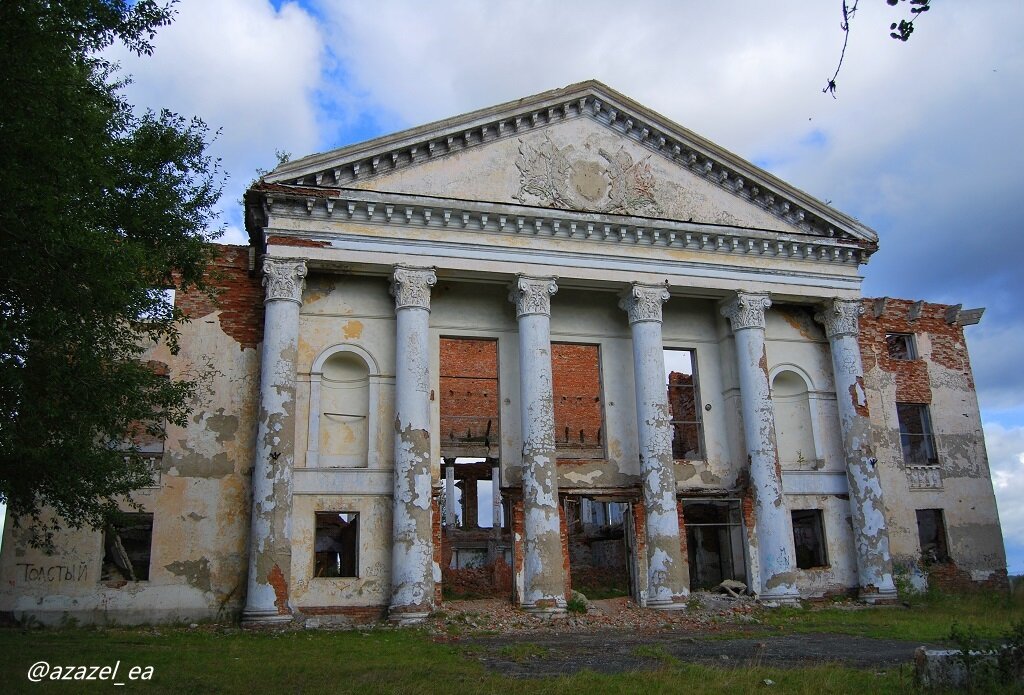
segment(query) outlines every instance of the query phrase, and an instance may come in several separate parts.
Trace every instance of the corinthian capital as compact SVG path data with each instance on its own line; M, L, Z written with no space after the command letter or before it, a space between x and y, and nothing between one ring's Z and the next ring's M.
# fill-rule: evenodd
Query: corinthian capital
M555 277L539 278L519 274L510 289L509 300L516 305L517 318L526 315L540 314L550 316L550 299L558 290Z
M663 285L652 285L633 283L630 288L620 297L619 306L627 312L630 325L640 322L662 322L662 304L668 300L670 295L667 289L667 283Z
M393 270L392 282L390 288L390 292L395 299L396 310L407 308L420 308L429 311L430 307L430 288L436 284L436 274L433 268L428 268L396 265Z
M734 332L740 330L750 328L756 328L765 329L765 310L771 306L772 302L767 292L737 292L735 297L725 302L721 308L722 315L729 319Z
M290 301L300 304L302 299L303 280L307 273L306 263L303 259L265 257L263 261L263 284L266 289L265 302L277 300Z
M861 300L846 300L837 298L825 304L821 311L815 314L815 320L824 325L827 337L831 338L839 336L857 336L859 332L859 317L865 312Z

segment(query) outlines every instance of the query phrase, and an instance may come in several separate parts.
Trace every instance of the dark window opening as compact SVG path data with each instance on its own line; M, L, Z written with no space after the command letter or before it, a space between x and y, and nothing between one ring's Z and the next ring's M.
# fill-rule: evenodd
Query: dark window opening
M149 577L154 517L152 513L120 513L105 527L103 536L104 554L101 571L101 581L147 581Z
M904 463L910 464L937 464L938 460L927 405L919 404L896 403Z
M739 502L732 500L684 500L683 505L691 590L703 590L712 589L726 579L746 582L742 522Z
M885 337L888 355L891 359L898 360L912 360L917 358L916 348L913 334L903 333L887 333Z
M796 555L797 567L801 569L808 569L818 567L824 567L828 565L822 513L820 510L793 510L792 515L792 522Z
M564 343L552 343L551 348L552 375L554 406L556 450L559 459L601 459L605 456L603 440L603 406L599 347L595 345Z
M663 350L667 392L671 416L673 458L679 460L695 460L704 458L702 415L697 378L695 354L693 350L673 349Z
M315 512L315 577L322 578L347 577L358 577L358 514L349 512Z
M628 503L573 496L563 497L563 509L566 521L568 559L571 584L573 589L581 592L590 599L601 599L631 595L631 581L630 570L631 556L626 534L627 513Z
M950 561L942 509L922 509L916 511L920 546L922 559L926 564L942 563Z

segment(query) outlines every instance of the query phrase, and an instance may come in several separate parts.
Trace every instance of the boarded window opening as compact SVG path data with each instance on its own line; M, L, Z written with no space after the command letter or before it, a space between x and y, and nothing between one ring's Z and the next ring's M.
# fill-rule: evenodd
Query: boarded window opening
M440 378L441 452L443 457L496 457L500 437L498 359L496 339L440 338Z
M603 405L599 346L593 345L566 343L552 343L551 348L553 393L554 397L555 432L557 455L559 459L579 460L586 459L601 459L605 457L603 438Z
M346 512L315 512L315 578L358 577L358 513Z
M927 564L948 562L950 560L948 549L943 513L941 509L921 509L916 512L922 560Z
M927 405L919 404L897 403L897 411L904 462L908 464L937 464L938 460L932 432L929 413Z
M917 358L916 348L913 334L905 333L887 333L885 337L888 355L891 359L898 360L912 360Z
M791 512L794 537L794 545L796 553L797 567L801 569L808 569L827 566L828 562L822 514L821 510L795 510Z
M153 513L119 513L106 527L103 534L104 556L101 571L101 581L113 582L124 581L147 581L149 576L153 529Z
M691 590L701 590L712 589L724 580L729 579L746 582L742 522L739 502L734 500L684 500L683 505Z
M673 458L677 460L696 460L704 458L703 435L703 428L694 350L685 349L664 349L663 354L666 385L671 416Z

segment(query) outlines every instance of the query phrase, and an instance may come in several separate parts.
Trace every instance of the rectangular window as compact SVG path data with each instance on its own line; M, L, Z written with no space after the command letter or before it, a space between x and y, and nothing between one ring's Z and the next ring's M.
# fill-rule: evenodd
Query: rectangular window
M937 464L938 462L931 426L928 406L921 404L896 403L897 411L904 462L908 464Z
M791 512L797 568L806 569L828 566L822 512L819 510L795 510Z
M949 558L943 514L942 509L921 509L916 512L922 560L927 564L948 562Z
M349 577L358 577L358 514L350 512L315 512L315 577L320 578Z
M440 340L440 380L441 450L444 457L479 457L496 456L499 441L499 394L497 341L489 339L444 338Z
M552 343L551 350L556 446L558 459L604 459L603 428L603 406L599 347L595 345L564 343Z
M745 582L744 537L740 504L737 500L683 500L683 506L691 591L711 589L727 579Z
M101 570L101 581L108 582L130 581L135 582L148 580L149 576L154 517L152 513L120 513L104 528L103 539L104 555Z
M891 359L898 360L912 360L917 358L916 348L913 334L905 333L886 333L885 337L888 355Z
M665 349L663 353L664 359L664 367L673 434L672 446L674 459L698 460L704 458L702 417L696 367L695 351L687 349Z

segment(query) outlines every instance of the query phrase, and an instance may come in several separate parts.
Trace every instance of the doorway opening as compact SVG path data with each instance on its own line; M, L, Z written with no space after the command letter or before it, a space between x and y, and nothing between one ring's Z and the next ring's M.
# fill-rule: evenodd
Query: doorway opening
M683 500L683 507L686 532L691 591L712 589L726 579L746 582L746 571L744 555L742 517L739 500Z
M631 596L633 592L631 565L633 555L629 541L628 526L632 523L628 502L598 497L568 495L563 498L566 524L570 579L572 588L582 593L589 599L599 599Z

